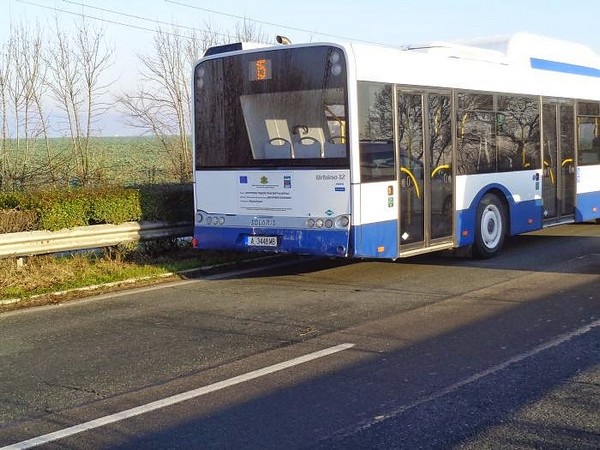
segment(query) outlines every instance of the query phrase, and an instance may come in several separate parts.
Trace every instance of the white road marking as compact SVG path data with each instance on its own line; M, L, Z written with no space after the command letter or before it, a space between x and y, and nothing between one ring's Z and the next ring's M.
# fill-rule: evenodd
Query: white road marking
M600 327L600 319L573 331L563 334L528 351L517 355L499 364L477 373L431 394L399 407L388 413L379 415L352 428L334 434L337 438L351 436L368 429L372 426L387 420L392 419L405 412L429 402L439 399L483 378L501 371L514 364L525 360L549 349L554 348L577 337L587 334L595 328Z
M321 358L352 348L355 344L345 343L296 358L260 369L209 385L126 410L54 432L0 448L0 450L9 450L26 449L61 439L96 428L120 421L163 408L188 400L271 374Z

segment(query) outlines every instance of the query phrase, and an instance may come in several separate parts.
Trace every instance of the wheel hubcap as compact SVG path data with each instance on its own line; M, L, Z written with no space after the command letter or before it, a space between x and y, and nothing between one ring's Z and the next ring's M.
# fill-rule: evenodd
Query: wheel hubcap
M481 234L483 242L487 248L492 249L498 245L502 235L502 228L501 215L499 209L494 205L488 205L485 209L482 215L481 226Z

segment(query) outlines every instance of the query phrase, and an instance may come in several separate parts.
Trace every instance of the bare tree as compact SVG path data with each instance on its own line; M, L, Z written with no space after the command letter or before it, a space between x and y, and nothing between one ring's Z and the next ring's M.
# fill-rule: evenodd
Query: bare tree
M191 172L190 133L191 107L190 76L192 63L198 58L202 47L201 41L196 34L180 35L177 31L169 32L163 29L158 29L154 37L153 53L149 55L140 55L142 82L135 93L122 95L118 100L130 118L130 125L155 136L168 156L174 173L181 183L190 180Z
M235 27L235 34L237 39L242 42L258 42L265 43L269 42L268 36L254 23L247 20L243 20L242 22L238 22Z
M8 141L8 111L9 107L8 102L8 85L11 75L10 66L7 61L9 61L7 44L3 44L0 50L0 113L2 117L0 157L0 188L4 188L6 185L6 176L7 156L9 144Z
M38 171L48 172L48 167L36 167L32 160L33 153L39 138L43 138L48 150L47 123L42 104L46 78L43 56L42 34L38 26L32 31L22 24L11 28L9 40L3 45L0 62L0 105L2 117L1 174L2 189L9 190L24 187L35 176L42 176Z
M47 65L50 72L49 86L64 115L66 131L70 140L74 173L81 185L87 185L94 179L90 140L94 124L107 109L107 104L101 100L107 92L107 85L102 83L102 75L111 66L113 50L105 44L104 29L95 29L82 18L73 37L63 32L57 18L53 32L53 42L48 54Z
M163 150L168 154L174 174L181 183L191 181L191 152L192 106L193 102L190 79L193 65L208 47L222 43L224 34L213 29L210 25L206 25L201 35L194 33L183 35L175 27L170 32L159 28L154 38L154 46L152 54L140 55L142 83L135 93L125 93L118 100L129 117L129 125L139 129L144 133L150 133L158 139ZM250 24L246 22L236 27L236 35L241 40L266 41L265 35Z

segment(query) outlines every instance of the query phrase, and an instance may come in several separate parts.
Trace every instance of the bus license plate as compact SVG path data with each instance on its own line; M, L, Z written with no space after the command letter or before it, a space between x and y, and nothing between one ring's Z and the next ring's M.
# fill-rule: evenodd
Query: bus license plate
M247 241L248 246L271 247L277 247L277 236L248 236Z

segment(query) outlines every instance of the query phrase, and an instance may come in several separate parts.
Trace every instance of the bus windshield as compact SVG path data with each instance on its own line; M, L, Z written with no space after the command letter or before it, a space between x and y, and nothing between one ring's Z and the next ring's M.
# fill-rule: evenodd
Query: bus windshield
M211 168L246 168L299 166L334 167L348 167L347 118L347 76L344 55L340 49L328 46L312 46L303 48L286 48L226 56L205 60L196 65L194 76L195 96L195 158L196 170Z

